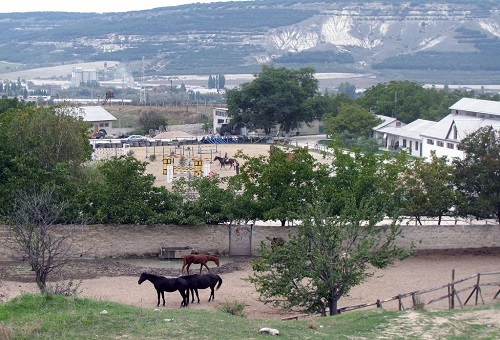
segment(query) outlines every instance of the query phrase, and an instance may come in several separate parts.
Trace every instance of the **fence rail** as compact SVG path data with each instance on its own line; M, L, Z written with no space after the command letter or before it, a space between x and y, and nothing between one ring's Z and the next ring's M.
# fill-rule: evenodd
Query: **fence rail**
M492 299L496 299L500 294L500 281L481 282L481 278L488 276L498 276L500 279L500 271L480 273L456 280L454 279L455 271L452 269L452 278L451 282L440 286L422 290L418 290L404 293L382 300L377 300L372 303L368 303L346 306L338 309L339 312L343 312L376 306L383 309L383 304L393 301L398 301L398 310L405 310L404 299L411 297L412 308L414 309L446 299L448 299L448 309L454 309L456 300L459 304L463 309L475 294L475 304L477 306L480 298L483 305L485 304L482 292L482 287L493 286L499 287ZM433 298L426 303L422 302L419 297L432 292L439 291L447 288L447 294ZM469 281L475 279L475 284L457 289L456 285ZM459 294L469 291L471 292L463 304Z

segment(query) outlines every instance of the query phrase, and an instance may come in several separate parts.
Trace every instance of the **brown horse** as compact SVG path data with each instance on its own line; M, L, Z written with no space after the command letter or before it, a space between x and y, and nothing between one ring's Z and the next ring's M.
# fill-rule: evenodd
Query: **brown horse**
M230 169L234 167L236 163L236 159L232 158L226 158L218 156L215 156L214 161L219 161L220 165L221 168L226 166L227 164L230 165Z
M210 273L210 270L206 263L209 261L213 261L217 266L218 267L220 266L219 262L219 258L216 256L209 255L203 254L189 254L184 256L183 260L183 264L181 272L183 274L185 267L188 275L189 273L189 269L191 264L200 264L200 276L202 271L203 266L205 266Z

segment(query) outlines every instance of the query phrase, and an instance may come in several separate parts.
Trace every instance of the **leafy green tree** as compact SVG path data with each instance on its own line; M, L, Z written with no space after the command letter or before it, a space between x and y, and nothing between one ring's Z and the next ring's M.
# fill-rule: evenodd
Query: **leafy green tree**
M404 201L403 214L413 216L421 224L421 216L434 217L438 217L438 225L440 225L442 216L451 214L450 208L456 206L457 200L454 184L453 168L447 162L446 158L440 158L432 154L430 161L419 158L413 160L411 166L407 167L399 179L403 189L405 198Z
M308 100L307 104L311 109L313 111L316 118L322 119L323 115L329 113L335 116L340 112L341 106L344 103L352 103L352 101L349 97L344 94L331 95L329 94L318 94Z
M257 129L264 129L268 134L278 123L286 133L299 127L301 123L311 122L314 118L314 113L306 102L317 94L318 86L318 81L314 76L314 68L302 68L298 70L292 70L284 68L275 68L271 66L263 65L261 73L256 75L254 80L249 83L242 84L240 88L227 90L227 101L229 113L233 118L233 123L239 127L246 127L252 130Z
M296 149L289 153L275 147L270 151L268 156L249 157L243 154L237 153L236 156L245 159L246 161L240 172L239 180L247 198L251 197L258 202L260 208L255 210L261 211L264 220L279 220L284 227L286 221L291 221L299 217L304 204L311 202L317 189L321 184L323 179L329 176L325 166L320 164L305 149Z
M230 221L228 208L233 200L233 192L227 189L223 184L225 180L217 176L212 177L196 177L189 180L182 179L175 182L174 191L184 198L182 209L182 213L185 220L180 222L188 222L192 224L216 224Z
M385 212L386 216L391 216L392 211L399 211L402 203L403 191L399 186L397 180L402 172L407 167L408 161L407 155L403 153L395 156L357 151L347 153L340 149L335 149L331 168L329 172L336 175L329 177L328 181L322 184L322 189L327 193L323 196L330 202L332 211L338 213L344 209L345 202L344 197L348 196L354 198L358 205L365 197L369 196L373 198L371 205L377 205L378 211Z
M455 183L458 190L463 198L463 202L459 206L459 212L462 217L470 214L478 218L488 218L495 216L498 222L500 218L500 131L491 126L487 126L479 129L469 135L461 141L459 147L465 154L464 159L455 158L453 162L455 169Z
M344 94L350 98L352 99L356 99L358 96L357 92L356 91L356 86L353 84L348 83L350 82L343 82L339 85L338 92Z
M324 131L328 134L340 134L347 133L362 137L371 137L372 128L381 123L381 120L371 113L360 106L346 103L343 103L339 112L337 115L330 113L323 115L323 121Z
M145 111L141 112L139 117L138 122L144 134L148 134L150 130L158 130L160 126L166 127L168 124L166 117L159 112L154 110Z
M5 140L0 146L0 161L2 165L0 172L0 202L4 213L9 210L11 203L19 190L28 189L38 189L55 186L61 190L61 194L67 195L66 200L74 191L84 162L91 158L92 148L87 137L87 126L74 110L69 108L39 108L31 106L27 106L5 111L0 117L0 128Z
M338 302L342 297L348 294L353 287L360 284L373 274L371 268L385 268L394 263L395 259L403 259L410 255L410 251L397 246L395 242L401 231L399 221L395 215L391 222L384 222L384 212L378 208L373 196L367 195L358 202L352 194L344 197L341 212L333 211L328 201L321 199L321 193L318 200L305 205L302 222L297 228L297 233L290 235L290 239L283 244L272 249L262 242L260 250L261 257L251 263L254 273L248 280L253 283L260 294L260 298L264 303L289 310L335 315L339 313Z
M455 93L450 93L432 88L428 89L424 88L422 84L408 81L389 81L391 82L378 84L367 89L361 98L356 99L356 103L376 114L397 118L403 122L408 123L412 122L418 118L434 120L439 120L449 114L449 107L464 96L457 99Z
M154 186L155 179L153 175L145 174L146 163L138 160L132 156L120 156L101 161L87 170L86 177L87 183L75 199L83 216L88 220L94 223L147 224L156 218L156 214L160 209L153 204L164 201L165 209L172 208L168 205L169 199L164 197L166 193L160 188ZM161 199L156 196L161 196Z

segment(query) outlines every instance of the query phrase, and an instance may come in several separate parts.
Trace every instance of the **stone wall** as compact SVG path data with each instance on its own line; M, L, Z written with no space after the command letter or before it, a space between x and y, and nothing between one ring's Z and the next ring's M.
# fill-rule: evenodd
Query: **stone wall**
M183 247L188 246L202 253L207 253L222 256L229 255L229 225L188 226L157 225L153 226L93 225L84 227L78 232L78 238L76 243L80 249L75 251L91 250L90 256L100 258L107 257L158 256L160 247ZM403 226L403 238L397 241L400 245L407 246L413 242L418 250L479 248L500 247L500 224L485 224L481 225L447 225ZM286 238L289 233L294 231L294 227L261 226L257 225L252 227L252 248L255 255L260 243L270 237L282 237ZM9 249L5 247L8 230L4 227L0 227L0 243L5 246L0 247L0 260L9 260Z

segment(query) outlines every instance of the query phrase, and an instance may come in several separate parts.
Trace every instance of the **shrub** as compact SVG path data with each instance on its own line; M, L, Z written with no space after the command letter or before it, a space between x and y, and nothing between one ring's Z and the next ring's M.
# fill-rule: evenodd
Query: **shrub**
M242 303L237 301L228 302L227 300L226 302L222 304L218 309L222 311L230 314L236 316L244 316L243 311L245 307L246 306Z

